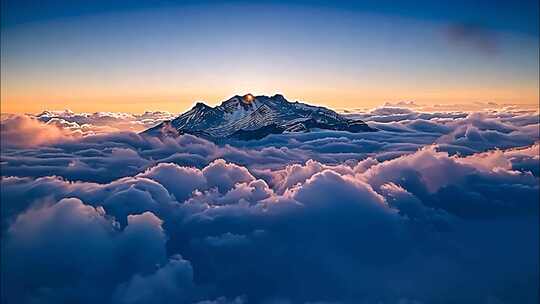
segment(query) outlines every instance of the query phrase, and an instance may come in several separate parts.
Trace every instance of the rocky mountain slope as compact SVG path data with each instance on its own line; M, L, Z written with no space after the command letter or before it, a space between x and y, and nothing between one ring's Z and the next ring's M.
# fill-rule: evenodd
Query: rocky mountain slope
M255 96L249 94L242 96L235 96L215 107L208 106L203 103L198 103L191 109L171 121L166 121L143 132L143 134L157 136L181 134L187 133L210 139L217 139L232 138L246 140L259 139L270 134L278 134L290 132L307 132L319 129L355 132L367 132L375 130L362 121L349 119L327 108L314 106L298 102L289 102L282 95L266 96Z

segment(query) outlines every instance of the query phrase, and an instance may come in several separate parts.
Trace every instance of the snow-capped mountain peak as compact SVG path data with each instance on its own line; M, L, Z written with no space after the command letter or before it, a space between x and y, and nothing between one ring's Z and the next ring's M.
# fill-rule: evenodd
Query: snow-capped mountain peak
M329 109L322 107L318 107L298 102L288 102L284 96L277 94L273 96L255 96L250 93L242 96L236 95L223 102L219 106L211 107L199 102L191 109L169 122L165 122L144 132L149 135L161 135L164 127L176 129L179 134L185 133L192 134L212 139L232 138L247 139L261 138L269 134L288 132L305 132L315 129L325 129L354 132L375 131L362 121L348 119Z

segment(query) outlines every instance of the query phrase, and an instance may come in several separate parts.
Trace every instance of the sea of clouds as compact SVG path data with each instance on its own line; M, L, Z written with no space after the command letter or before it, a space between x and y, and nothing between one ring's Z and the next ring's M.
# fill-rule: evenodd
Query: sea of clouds
M7 116L1 121L1 239L2 303L434 303L539 303L539 223L540 125L538 109L495 108L472 112L421 110L411 102L344 114L363 120L380 131L357 134L329 131L269 136L259 141L232 141L217 144L189 135L162 139L142 136L135 132L175 116L164 112L148 112L144 114L45 112L39 115Z

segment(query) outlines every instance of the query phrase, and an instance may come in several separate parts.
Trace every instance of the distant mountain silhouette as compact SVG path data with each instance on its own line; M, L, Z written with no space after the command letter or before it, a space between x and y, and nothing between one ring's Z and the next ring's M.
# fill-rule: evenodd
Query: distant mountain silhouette
M190 134L210 139L220 139L231 138L244 140L259 139L271 134L306 132L318 129L354 132L364 132L377 131L360 120L349 119L327 108L314 106L298 102L289 102L282 95L266 96L255 96L249 94L242 96L235 96L225 101L220 105L213 108L202 103L197 103L193 108L170 121L166 121L141 133L141 134L156 136L172 136L180 134Z

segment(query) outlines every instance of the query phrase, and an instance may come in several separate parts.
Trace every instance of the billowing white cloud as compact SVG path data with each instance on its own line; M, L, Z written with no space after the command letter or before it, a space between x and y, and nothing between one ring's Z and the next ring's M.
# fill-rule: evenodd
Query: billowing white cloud
M117 131L142 131L166 120L171 120L177 116L172 113L161 111L148 111L141 114L136 114L112 112L78 113L68 110L62 111L45 111L34 116L37 119L48 124L52 124L73 130L79 130L85 134L96 134Z
M0 122L0 128L2 140L1 143L2 148L12 147L19 148L25 148L53 144L62 141L69 140L74 134L60 126L53 124L49 125L41 123L37 120L28 116L13 115L1 121Z
M214 143L188 135L165 139L149 138L129 131L66 137L71 125L55 127L63 135L31 145L7 144L2 149L1 211L2 265L2 302L33 303L326 303L538 303L539 271L539 144L537 112L432 113L416 112L417 107L406 110L384 109L358 114L381 131L355 134L331 131L270 136L258 141ZM54 126L31 120L39 128Z

